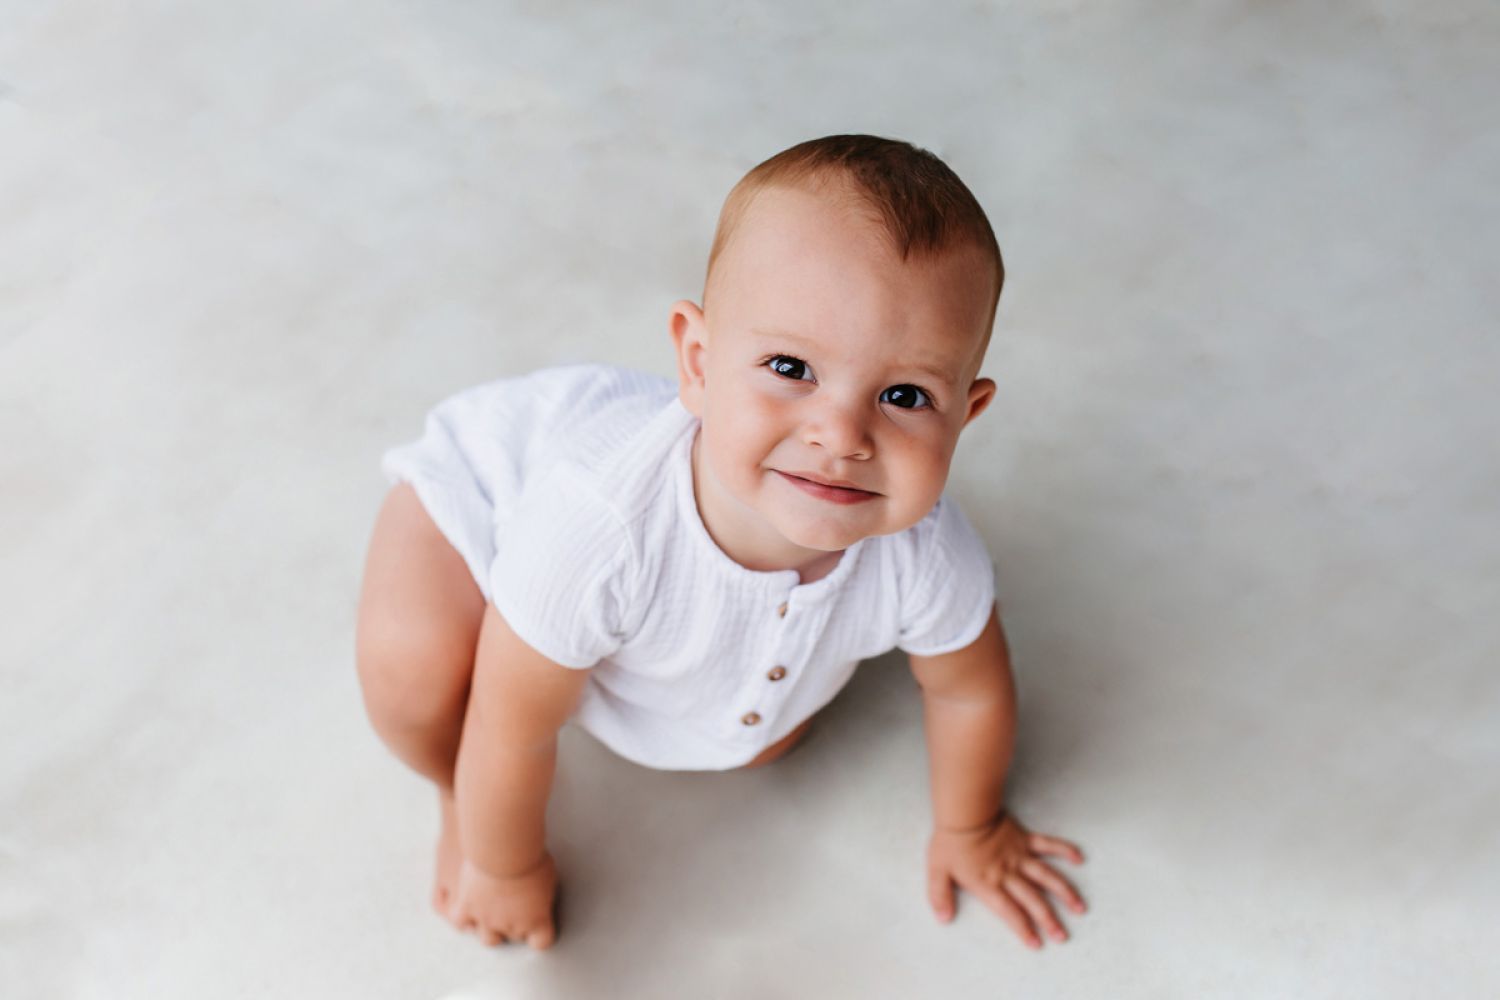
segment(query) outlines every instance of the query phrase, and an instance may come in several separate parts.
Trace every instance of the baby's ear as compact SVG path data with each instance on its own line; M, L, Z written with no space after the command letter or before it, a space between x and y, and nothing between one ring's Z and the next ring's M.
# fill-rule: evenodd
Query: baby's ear
M975 379L970 389L968 396L967 411L964 422L965 426L986 409L993 399L996 391L996 384L992 379L986 378Z
M680 300L672 305L669 317L669 329L676 348L679 378L679 396L685 408L698 417L702 418L702 399L706 377L707 326L704 314L698 305L688 300Z

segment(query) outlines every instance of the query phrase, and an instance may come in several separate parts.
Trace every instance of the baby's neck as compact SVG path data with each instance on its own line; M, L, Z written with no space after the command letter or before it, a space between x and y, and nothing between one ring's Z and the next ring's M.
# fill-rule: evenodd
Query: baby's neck
M825 577L836 568L844 552L825 553L812 563L798 568L801 584L808 584Z

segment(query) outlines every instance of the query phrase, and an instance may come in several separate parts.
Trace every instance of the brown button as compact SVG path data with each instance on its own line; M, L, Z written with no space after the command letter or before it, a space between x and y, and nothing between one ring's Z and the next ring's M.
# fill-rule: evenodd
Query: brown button
M787 672L784 667L779 665L770 670L767 676L772 681L777 681L785 677Z
M777 609L778 617L785 617L788 609L788 603L782 603Z
M761 716L757 713L753 711L742 717L742 723L748 726L752 726L758 724L761 720Z

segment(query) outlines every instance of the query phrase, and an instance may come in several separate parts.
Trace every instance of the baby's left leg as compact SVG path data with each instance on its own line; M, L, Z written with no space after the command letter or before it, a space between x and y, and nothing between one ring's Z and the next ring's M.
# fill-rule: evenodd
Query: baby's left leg
M360 597L356 634L356 661L367 711L379 736L402 761L445 791L450 791L485 601L463 560L433 522L410 485L401 482L391 489L377 516L370 543Z
M464 561L431 520L411 486L401 482L390 491L378 515L370 544L359 608L356 643L358 672L369 718L378 735L403 762L438 786L440 826L433 905L445 916L449 893L457 878L460 862L453 792L454 767L467 704L477 642L486 602Z

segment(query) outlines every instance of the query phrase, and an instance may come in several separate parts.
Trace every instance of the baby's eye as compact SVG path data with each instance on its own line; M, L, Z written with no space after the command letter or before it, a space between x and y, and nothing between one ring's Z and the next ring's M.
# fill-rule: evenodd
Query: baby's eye
M880 400L902 408L922 408L930 405L931 401L926 392L915 385L904 384L890 387L883 391Z
M769 359L767 364L776 374L792 380L804 380L809 376L806 363L794 357L782 355L777 355Z

